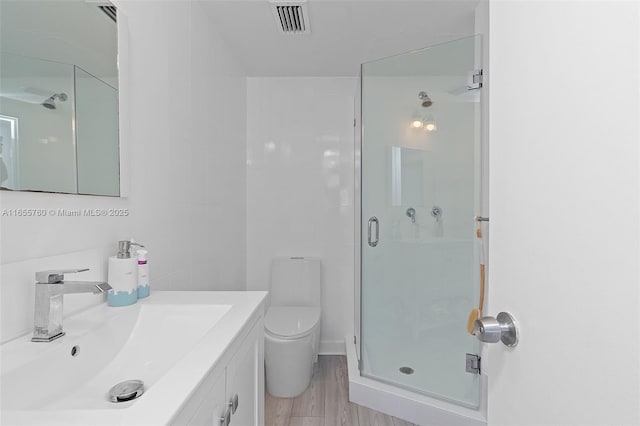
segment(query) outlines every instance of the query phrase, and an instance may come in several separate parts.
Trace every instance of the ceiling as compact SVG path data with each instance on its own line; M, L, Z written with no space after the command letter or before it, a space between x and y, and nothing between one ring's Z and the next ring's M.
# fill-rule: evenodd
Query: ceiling
M311 32L307 35L284 35L279 32L268 0L202 0L201 3L221 36L228 44L250 76L357 76L361 63L457 39L474 34L474 12L479 0L450 0L446 1L416 0L411 1L397 0L307 0Z

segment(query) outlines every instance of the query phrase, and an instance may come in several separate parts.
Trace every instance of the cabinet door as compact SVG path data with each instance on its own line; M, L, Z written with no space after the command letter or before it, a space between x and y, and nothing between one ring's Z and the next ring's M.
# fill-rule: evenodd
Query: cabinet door
M262 426L264 422L264 359L263 355L264 345L264 329L262 317L259 319L245 339L238 351L227 366L227 401L232 401L237 394L238 402L237 410L231 417L231 426Z
M223 370L212 379L206 390L206 396L198 408L195 414L187 424L197 426L220 426L220 417L223 417L226 408L225 387L225 379L224 370Z

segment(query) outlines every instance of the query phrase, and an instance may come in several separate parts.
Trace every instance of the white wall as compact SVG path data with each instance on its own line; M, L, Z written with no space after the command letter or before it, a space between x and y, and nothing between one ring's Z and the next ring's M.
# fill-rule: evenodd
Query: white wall
M131 170L133 222L134 237L149 246L151 271L154 276L156 289L234 290L245 288L245 167L246 155L245 132L245 75L212 28L200 4L193 2L160 2L152 8L147 4L132 1L125 3L124 12L132 10L130 18L132 93L132 109L138 113L131 127L133 146Z
M243 71L212 29L199 4L188 2L157 2L151 8L147 2L118 1L121 12L120 27L120 88L121 139L124 153L123 176L127 198L0 192L1 209L36 208L40 209L125 208L131 213L125 217L0 217L2 278L0 290L2 342L31 329L33 314L33 273L40 269L89 266L93 271L78 275L75 279L106 279L106 256L115 254L117 241L133 236L148 246L152 289L245 289L245 115L246 89ZM101 300L97 296L65 295L66 312Z
M522 336L517 347L509 350L500 344L492 344L488 366L489 384L488 424L493 425L640 425L640 223L640 4L636 2L494 2L490 6L491 97L490 102L491 177L491 266L489 299L492 315L506 309L518 319Z
M354 261L353 154L353 113L356 78L310 78L249 78L247 82L247 290L268 289L271 259L280 256L314 256L322 258L322 312L321 353L344 353L344 336L352 334Z

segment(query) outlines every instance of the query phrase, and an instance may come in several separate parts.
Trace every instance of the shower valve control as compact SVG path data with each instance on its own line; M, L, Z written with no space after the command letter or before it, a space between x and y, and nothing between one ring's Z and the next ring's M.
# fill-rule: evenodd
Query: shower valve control
M496 318L487 316L479 319L474 322L474 334L480 341L488 343L496 343L500 341L508 347L515 347L518 343L518 338L519 338L515 320L508 312L500 312Z

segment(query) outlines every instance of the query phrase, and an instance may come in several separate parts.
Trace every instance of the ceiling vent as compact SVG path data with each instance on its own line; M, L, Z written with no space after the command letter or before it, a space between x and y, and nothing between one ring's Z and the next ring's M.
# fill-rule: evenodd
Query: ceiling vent
M310 30L307 5L306 1L287 1L271 0L272 11L278 28L280 33L289 35L300 34L306 34L310 33Z
M111 2L107 0L85 0L86 3L94 4L112 20L117 23L117 10L115 6Z
M114 6L99 6L100 9L111 19L115 22L117 22L117 14L116 7Z

